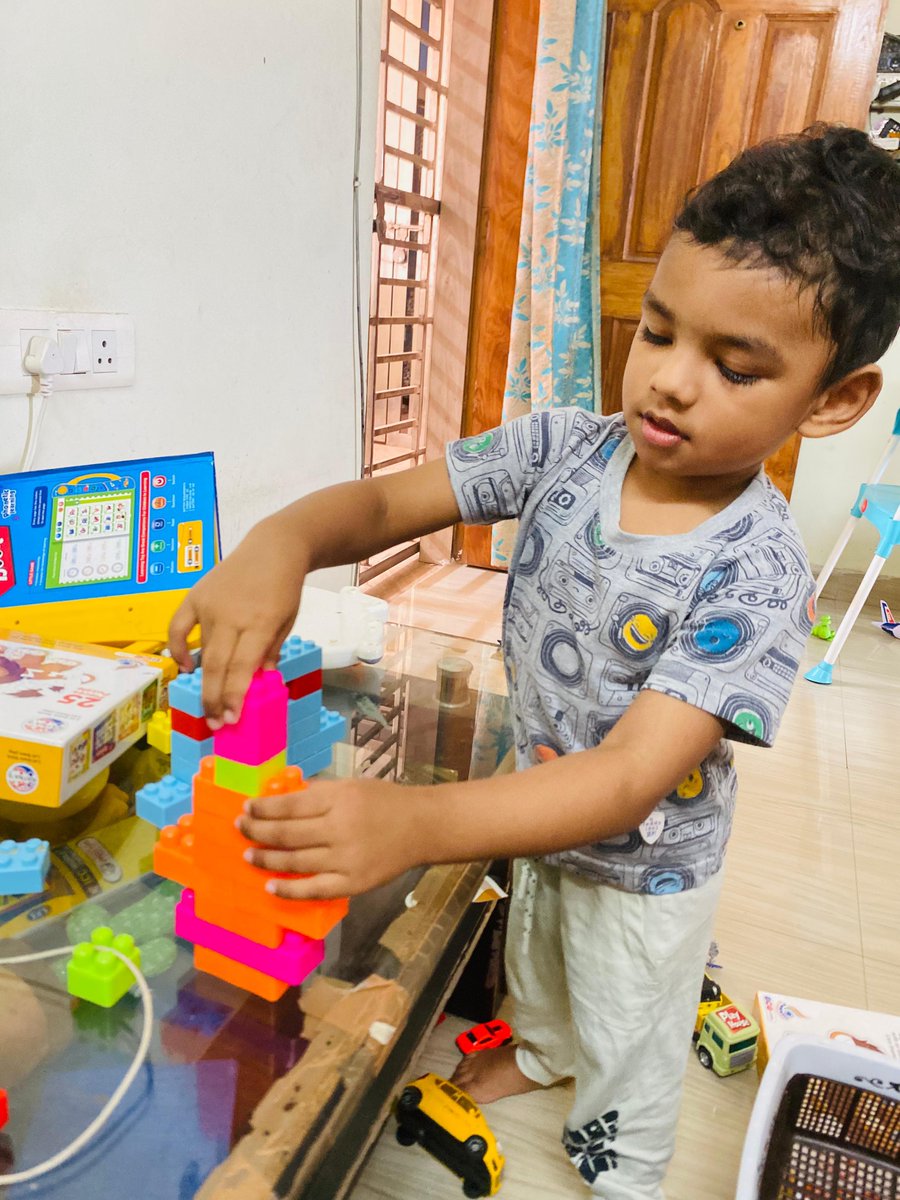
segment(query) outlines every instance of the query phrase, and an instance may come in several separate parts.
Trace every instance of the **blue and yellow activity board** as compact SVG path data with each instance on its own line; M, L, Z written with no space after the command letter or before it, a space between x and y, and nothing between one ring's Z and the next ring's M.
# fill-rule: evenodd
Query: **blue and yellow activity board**
M172 613L191 585L217 562L220 554L213 455L208 453L0 476L0 624L47 637L69 638L83 642L163 642Z

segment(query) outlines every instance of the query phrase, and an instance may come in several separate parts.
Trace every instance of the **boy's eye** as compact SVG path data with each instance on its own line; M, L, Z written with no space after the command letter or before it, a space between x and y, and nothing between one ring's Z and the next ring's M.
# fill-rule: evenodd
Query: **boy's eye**
M733 370L720 361L717 365L720 374L730 383L740 386L748 386L753 384L758 381L759 376L737 372Z
M641 327L640 334L643 341L655 346L661 346L669 344L671 339L653 332L645 325Z

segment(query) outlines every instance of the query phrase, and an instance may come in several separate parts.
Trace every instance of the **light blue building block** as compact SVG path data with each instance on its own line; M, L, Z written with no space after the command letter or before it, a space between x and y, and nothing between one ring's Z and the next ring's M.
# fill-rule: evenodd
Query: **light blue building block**
M171 775L167 775L158 782L146 785L136 793L136 814L159 829L176 823L181 816L190 813L192 809L192 789L190 783L178 779Z
M322 665L322 650L315 642L305 640L297 636L292 636L287 639L282 647L277 666L286 684L319 669Z
M320 729L320 720L319 713L315 712L310 715L288 725L288 746L298 743L308 738L316 736Z
M318 732L309 737L299 740L289 740L288 759L289 764L300 765L302 760L315 756L326 750L330 753L331 746L336 742L344 739L346 735L346 720L341 714L322 708L320 715Z
M199 741L173 731L171 735L171 773L176 779L190 783L198 772L202 758L214 754L214 741L212 737Z
M318 720L322 707L322 691L319 690L297 700L288 701L288 727L312 716Z
M27 895L43 891L50 865L49 852L49 843L43 839L33 838L23 842L17 842L11 839L0 841L0 895Z
M201 695L202 685L202 670L198 669L191 674L181 674L169 684L168 694L170 707L194 717L204 717Z
M304 779L309 779L330 766L332 762L332 747L328 746L325 750L306 758L294 761L289 754L288 761L289 765L299 766L302 771Z

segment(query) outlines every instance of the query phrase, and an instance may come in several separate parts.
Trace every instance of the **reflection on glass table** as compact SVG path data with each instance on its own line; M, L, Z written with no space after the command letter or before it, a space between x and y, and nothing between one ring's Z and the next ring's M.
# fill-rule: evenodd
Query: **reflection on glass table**
M77 1199L130 1192L144 1200L202 1197L335 1197L345 1193L404 1076L417 1045L430 1029L490 915L491 903L476 904L486 864L449 866L416 871L352 901L349 914L326 942L326 959L316 976L272 1005L193 968L191 947L172 935L172 909L181 889L148 870L155 831L133 816L120 824L120 838L148 867L137 879L92 897L60 918L37 921L23 933L0 940L0 1083L9 1093L11 1119L0 1137L0 1171L22 1170L53 1155L86 1127L103 1105L132 1060L142 1024L141 1000L132 992L109 1011L70 998L65 991L65 958L2 969L2 959L85 939L98 923L133 933L142 951L156 1010L149 1060L106 1129L72 1161L34 1183L10 1186L4 1196ZM501 663L495 646L390 625L383 662L326 673L324 703L348 717L348 735L327 775L375 777L420 784L490 775L510 763L511 736Z

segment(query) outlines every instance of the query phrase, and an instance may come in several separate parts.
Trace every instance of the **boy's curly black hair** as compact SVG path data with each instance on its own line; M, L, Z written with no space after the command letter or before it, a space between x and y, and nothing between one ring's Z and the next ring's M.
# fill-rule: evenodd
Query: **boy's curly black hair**
M722 171L691 194L675 222L675 230L687 234L699 245L718 247L730 260L753 267L774 266L803 288L815 288L815 314L821 330L834 344L833 355L820 385L822 391L860 366L877 361L892 343L900 323L900 166L887 152L875 147L865 133L845 126L818 124L799 134L776 138L747 149Z

